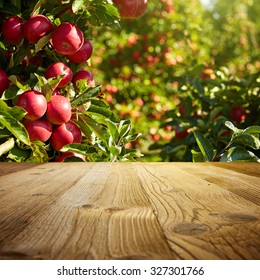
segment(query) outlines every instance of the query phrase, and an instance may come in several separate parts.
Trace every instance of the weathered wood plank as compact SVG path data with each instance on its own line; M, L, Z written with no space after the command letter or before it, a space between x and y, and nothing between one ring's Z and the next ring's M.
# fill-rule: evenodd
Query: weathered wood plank
M244 163L242 164L234 163L230 165L226 163L227 168L224 168L223 164L211 164L206 166L204 165L179 165L180 169L187 171L193 175L198 177L210 183L217 184L217 185L259 205L260 205L260 164L256 163ZM245 170L250 170L249 174L246 174Z
M129 164L120 165L107 163L91 164L84 164L67 163L56 168L53 163L28 170L24 170L23 176L19 177L19 181L15 179L10 191L7 187L13 182L12 174L2 177L3 187L6 193L5 197L0 197L0 258L37 259L174 259L179 257L170 248L163 234L149 201L138 180L133 167Z
M148 195L166 237L173 251L177 253L181 259L260 259L260 207L251 201L226 189L219 185L217 180L213 183L207 181L193 174L189 167L189 172L182 170L187 165L179 164L139 164L136 168L136 172L140 179L142 185ZM221 177L221 173L216 172L216 178ZM202 166L206 169L209 165Z
M34 167L40 165L37 163L21 163L23 164L6 163L0 162L0 177L7 174L18 172L22 170ZM1 178L0 181L1 183Z

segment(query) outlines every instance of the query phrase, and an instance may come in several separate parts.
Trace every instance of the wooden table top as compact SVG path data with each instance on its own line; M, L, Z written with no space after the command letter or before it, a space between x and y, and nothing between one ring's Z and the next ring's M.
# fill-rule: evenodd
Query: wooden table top
M211 259L260 259L260 163L138 163L47 163L43 164L25 163L0 163L0 259L61 259L93 259L97 260L112 259L187 259Z

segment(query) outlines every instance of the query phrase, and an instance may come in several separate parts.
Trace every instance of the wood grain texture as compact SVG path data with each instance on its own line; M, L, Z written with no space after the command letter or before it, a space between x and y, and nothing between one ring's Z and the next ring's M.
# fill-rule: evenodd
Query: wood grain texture
M0 163L0 259L260 259L260 165L252 163L240 164L205 163L201 164L185 163L68 163L24 164Z

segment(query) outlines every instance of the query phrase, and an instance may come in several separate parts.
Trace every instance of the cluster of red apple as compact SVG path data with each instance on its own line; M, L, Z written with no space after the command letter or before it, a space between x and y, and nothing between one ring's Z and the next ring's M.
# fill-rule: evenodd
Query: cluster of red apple
M81 130L71 119L72 111L70 100L66 97L62 95L62 89L72 82L76 91L77 89L77 80L85 80L87 85L94 86L94 81L92 73L82 68L74 74L71 69L66 63L60 61L53 63L47 67L45 75L46 79L53 78L60 78L56 88L53 92L50 100L47 100L44 94L34 90L30 90L23 93L18 97L16 105L22 107L27 113L23 119L23 123L29 135L31 141L40 141L45 142L49 140L52 146L56 151L60 151L64 145L74 143L80 143L82 139ZM9 45L20 45L25 38L29 43L34 45L38 43L40 39L49 34L51 34L49 42L57 54L64 56L64 58L72 63L80 64L85 62L91 57L93 49L90 41L85 39L83 33L78 26L70 22L62 22L59 26L55 27L47 17L40 14L31 16L25 23L19 16L12 16L5 21L2 26L2 36ZM2 69L0 69L0 98L3 93L10 85L7 73Z

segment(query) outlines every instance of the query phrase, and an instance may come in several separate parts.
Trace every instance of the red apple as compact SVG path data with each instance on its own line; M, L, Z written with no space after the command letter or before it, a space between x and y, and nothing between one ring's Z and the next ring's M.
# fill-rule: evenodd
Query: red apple
M78 51L82 46L84 42L84 37L82 32L75 24L68 22L64 22L54 29L52 36L52 43L54 48L57 52L61 54L68 55L72 54Z
M55 158L55 162L61 162L65 161L66 158L72 157L76 157L81 158L84 162L85 158L83 155L71 152L63 152L62 154L61 152L59 156Z
M185 116L186 112L186 106L183 102L182 104L179 104L178 109L179 113L181 116Z
M25 115L25 119L34 120L36 120L40 118L45 114L47 107L47 101L44 95L41 93L37 91L33 90L29 90L20 95L17 101L17 105L23 108L28 113Z
M23 29L23 21L20 17L16 16L14 16L9 18L3 23L2 28L2 35L5 40L9 43L15 45L19 44L23 39L24 38Z
M91 42L89 40L85 40L82 46L79 50L72 54L66 56L71 62L79 64L80 63L86 62L91 56L93 51L93 48Z
M73 75L72 71L68 65L62 62L55 62L47 67L46 72L46 77L47 79L56 77L64 75L61 79L58 85L58 88L61 88L65 86L70 83L73 77Z
M58 151L60 151L63 146L69 144L76 143L80 143L82 139L81 131L79 127L75 124L72 122L68 122L58 126L54 127L53 132L51 138L51 144L54 149Z
M78 89L77 86L77 81L86 79L86 85L89 84L90 86L94 86L95 85L93 77L93 74L89 71L82 69L83 70L79 70L74 76L73 80L73 84L76 89Z
M56 88L52 93L52 96L57 95L62 95L60 90Z
M189 130L188 129L184 129L184 130L178 125L176 126L175 127L175 139L179 139L178 140L186 138L186 137L189 133Z
M142 16L146 11L148 3L148 0L113 0L114 5L115 4L119 11L121 18L125 19L128 18L138 18Z
M52 126L48 121L44 119L40 119L33 121L28 120L24 119L23 122L24 125L29 135L30 140L33 141L39 141L46 142L50 137L52 133Z
M35 44L43 37L49 33L53 30L53 25L51 21L45 16L40 14L36 14L38 15L31 16L25 23L23 27L23 31L25 36L28 41Z
M60 125L69 121L71 117L71 106L70 101L67 97L60 95L53 95L47 105L46 118L52 123L58 125Z
M237 105L233 107L232 108L230 112L230 116L232 120L238 123L240 123L246 119L246 110L242 107L238 105Z
M38 68L42 63L42 57L38 55L36 55L32 56L29 60L29 64L33 65L33 66Z
M214 70L211 68L205 68L200 75L200 78L203 79L210 79L215 80L216 78L215 73L214 75Z
M9 86L9 80L7 75L5 71L1 69L0 70L0 97L1 97L3 93Z

